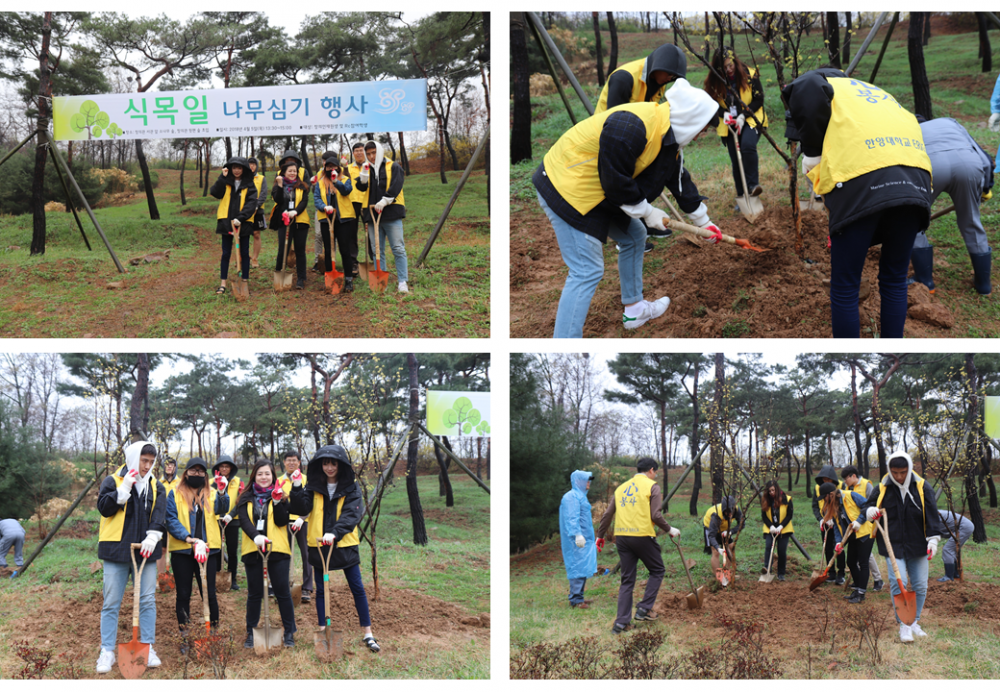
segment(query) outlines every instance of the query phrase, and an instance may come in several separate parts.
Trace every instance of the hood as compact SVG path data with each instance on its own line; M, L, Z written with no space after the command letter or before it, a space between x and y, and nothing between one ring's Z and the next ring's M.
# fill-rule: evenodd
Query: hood
M224 454L219 456L219 458L215 465L212 468L212 475L219 471L221 465L225 463L231 464L234 468L234 476L238 473L239 469L231 456Z
M581 492L586 496L587 492L587 482L594 478L592 473L580 470L574 470L571 475L571 485L572 489Z
M642 80L648 84L651 78L651 73L655 71L664 71L678 79L686 79L687 60L683 50L676 45L667 43L656 49L646 58L642 75Z
M721 512L732 512L736 506L736 502L734 496L726 496L722 498L721 505Z
M894 458L903 458L907 463L907 475L903 483L898 483L893 476L890 470L886 477L887 480L882 482L886 484L890 483L899 489L901 495L905 500L905 495L909 494L909 488L913 475L913 464L912 459L908 453L901 450L897 450L890 455L887 460L887 466Z
M798 82L811 73L817 73L826 78L846 78L847 76L843 71L832 67L822 67L802 74L792 82L786 85L782 92L783 102L787 104L791 102L793 90ZM785 138L790 141L801 142L801 135L792 120L790 111L786 109L785 114Z
M837 485L839 479L835 469L832 464L826 464L820 469L815 478L816 485L822 485L820 478L827 478L835 485Z
M293 159L299 169L303 167L302 161L294 150L289 149L284 152L279 162L278 169L278 174L281 174L289 161Z
M327 478L322 468L324 459L334 459L341 465L338 474L338 495L342 489L346 491L355 483L355 472L345 449L339 445L327 445L320 448L308 462L306 476L308 489L326 494Z
M228 168L234 165L238 165L243 167L246 173L250 173L249 162L247 158L240 156L233 156L226 162L225 166Z
M379 172L384 161L384 150L381 144L373 140L370 140L365 143L366 148L369 143L374 145L376 148L376 156L371 168L371 176L378 180L379 178Z
M142 449L148 445L155 447L152 443L144 441L139 441L130 444L125 448L124 453L126 464L126 473L134 470L139 471L140 454ZM145 476L140 476L134 486L137 492L141 495L145 490L152 476L154 465Z
M670 125L679 146L683 147L692 141L717 115L719 108L718 103L714 101L708 93L701 89L693 86L685 79L680 78L666 91L666 97L670 107Z

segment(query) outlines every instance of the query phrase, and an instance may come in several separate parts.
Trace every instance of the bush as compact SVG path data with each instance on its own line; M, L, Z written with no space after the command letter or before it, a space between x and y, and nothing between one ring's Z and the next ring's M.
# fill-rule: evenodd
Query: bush
M126 171L134 177L136 182L138 192L145 193L145 187L141 169L138 162L131 161L126 164ZM154 190L158 187L159 177L155 169L150 168L149 172L151 183Z
M15 215L31 213L31 195L34 167L34 155L23 150L0 166L0 213ZM87 200L92 207L99 203L104 193L104 185L102 180L94 174L95 169L88 163L78 158L73 161L71 168L73 175ZM55 201L63 206L66 202L66 192L54 168L54 163L49 156L46 162L43 195L43 201L47 203ZM79 205L78 195L72 191L73 203ZM72 184L66 179L66 184L72 189Z

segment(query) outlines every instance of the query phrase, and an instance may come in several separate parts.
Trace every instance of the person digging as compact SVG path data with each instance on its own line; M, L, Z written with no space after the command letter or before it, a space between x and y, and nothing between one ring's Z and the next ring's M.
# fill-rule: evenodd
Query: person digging
M964 545L974 532L974 525L972 521L963 515L939 509L938 512L946 532L949 536L942 549L942 558L944 566L945 575L936 581L945 582L958 579L959 575L956 544L956 536L958 540L958 546Z
M819 522L821 543L824 548L824 559L827 563L836 555L836 571L830 572L826 581L840 585L845 584L846 560L846 553L835 553L835 545L840 539L840 535L835 528L835 521L831 518L825 519L827 494L821 493L821 487L825 482L834 485L835 489L840 490L844 488L844 484L837 480L836 471L832 464L826 464L821 468L819 473L816 477L812 502L812 508L815 519Z
M559 519L561 546L567 576L569 583L569 605L574 608L589 608L591 601L583 597L587 579L595 574L597 570L595 535L591 515L591 505L587 496L594 474L576 469L571 475L571 488L562 498L559 511Z
M725 496L720 503L709 507L703 518L705 549L706 554L710 554L713 572L718 573L723 567L722 560L724 556L728 562L734 560L733 545L739 533L743 517L742 512L738 509L734 496ZM728 581L722 581L722 586L728 586Z
M867 500L874 491L875 486L867 478L863 478L856 466L850 465L841 470L844 488L860 495ZM884 584L881 572L872 550L874 542L867 546L868 556L868 575L873 581L872 592L880 592ZM854 514L854 508L848 506L848 515L852 521L857 518ZM858 581L852 570L852 576L856 585ZM867 527L868 533L872 533L871 526ZM852 559L848 552L847 561ZM861 505L857 505L859 515ZM857 535L866 535L854 533Z
M761 499L761 515L765 546L764 564L760 574L766 574L774 560L773 551L777 551L777 581L785 581L788 543L794 532L792 521L794 514L794 507L792 498L782 491L776 480L770 480L765 484Z
M635 610L635 621L655 621L659 616L652 610L665 573L660 547L655 538L657 526L676 539L680 536L680 530L670 526L662 516L662 493L654 478L659 465L652 459L644 456L637 461L637 475L615 488L614 500L603 514L597 535L596 545L598 552L602 551L612 520L615 524L615 542L621 563L621 580L618 595L618 609L612 632L617 635L631 627L633 597L637 564L641 561L648 571L649 576L643 597Z

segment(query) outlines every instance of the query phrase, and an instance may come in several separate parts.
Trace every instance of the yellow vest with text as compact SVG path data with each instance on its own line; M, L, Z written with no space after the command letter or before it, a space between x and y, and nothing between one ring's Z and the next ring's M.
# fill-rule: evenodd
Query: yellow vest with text
M755 112L753 116L746 119L746 124L752 127L756 127L759 124L765 128L768 124L768 120L762 107ZM740 99L745 105L749 105L752 99L752 89L748 80L747 86L740 90ZM718 137L726 137L729 133L729 128L721 118L717 130ZM752 67L748 67L749 76L751 80L756 74L756 70ZM727 110L725 100L723 99L716 99L724 111Z
M371 202L369 198L373 187L374 177L369 173L369 185L367 190L362 193L363 196L361 200L363 207L367 207L372 206ZM384 158L384 165L386 177L385 184L385 190L388 191L391 185L392 171L392 166L393 162L387 158ZM398 196L394 198L393 204L405 206L404 192L401 190ZM374 200L376 204L381 198Z
M99 542L121 542L125 520L125 507L121 506L120 510L112 517L106 517L102 516L99 528ZM150 520L157 503L157 481L154 477L149 480L149 488L152 493L152 503L150 509ZM116 488L120 487L124 479L120 474L125 465L117 468L113 476Z
M209 549L222 549L222 533L218 521L219 517L215 514L214 507L217 491L213 489L210 491L207 505L204 509L205 516L204 520ZM178 519L188 533L193 533L190 524L190 510L183 495L175 490L172 490L178 515ZM176 538L168 532L168 551L185 550L193 547L184 541Z
M710 507L706 512L703 518L703 524L706 529L710 527L711 520L712 516L718 516L720 520L719 529L720 532L729 530L730 520L725 519L722 513L721 503Z
M637 473L633 478L620 485L615 491L615 536L655 536L655 528L652 522L650 504L651 489L656 482L642 473Z
M223 197L220 201L217 211L217 220L228 219L229 206L231 198L232 186L230 185L226 185L226 189ZM241 210L245 202L246 196L249 188L245 185L241 185L240 196L240 208Z
M628 72L633 78L632 93L630 97L630 103L641 103L647 101L646 97L648 85L641 78L647 58L642 58L628 63L616 69L612 74L623 71ZM600 95L599 100L594 112L595 116L608 110L608 96L610 79L611 75L609 75ZM669 83L660 86L654 85L657 89L653 98L648 101L654 104L660 101Z
M254 178L254 184L256 188L257 192L258 200L261 197L264 178L263 174L257 174ZM256 221L257 211L255 211L248 221L252 223L252 222Z
M911 471L912 475L917 481L917 488L920 499L922 512L924 521L923 527L926 538L926 527L927 525L924 492L924 479ZM876 507L881 509L883 500L887 487L884 483L888 478L890 474L886 474L882 479L883 483L880 483L880 489Z
M931 162L925 150L920 126L914 115L899 105L891 95L877 87L852 78L826 78L834 90L829 124L824 139L821 162L807 174L817 194L826 194L835 188L837 184L848 181L870 172L892 166L910 166L931 172Z
M361 173L360 165L356 163L351 163L348 167L348 172L352 182L352 191L349 197L350 201L364 204L366 193L358 189L357 184L357 180Z
M645 126L647 144L636 162L632 177L636 178L653 162L660 153L663 136L670 127L670 113L669 102L657 105L652 103L638 103L623 105L593 116L579 123L564 134L544 157L545 173L562 198L582 215L587 214L605 199L597 168L600 136L605 122L612 114L624 110L640 118Z
M286 527L278 527L274 522L273 502L269 500L267 504L267 519L265 535L271 542L269 550L274 552L286 554L291 554L287 531ZM256 545L246 532L243 533L241 555L259 552ZM246 512L249 518L253 523L253 513L251 507L253 500L240 508L240 512Z
M329 200L329 193L331 190L336 198L338 211L341 218L346 219L355 218L356 215L352 204L353 186L351 195L346 196L340 193L337 189L332 187L328 190L322 180L318 179L316 183L319 187L319 193L325 205L331 206ZM327 219L327 214L322 210L317 210L317 217L321 220Z
M846 487L841 491L843 504L848 518L852 522L858 519L861 514L861 509L853 499L852 492L855 492L864 497L870 482L866 479L861 478L852 490ZM859 538L863 538L871 535L872 531L872 524L866 521L862 521L860 529L853 534Z
M307 543L309 547L319 547L319 542L323 534L323 526L324 504L327 499L322 493L314 491L313 508L307 519L308 532L307 537ZM341 548L359 545L359 538L358 527L356 526L351 532L344 536L338 538L335 547ZM346 496L337 499L336 520L340 517Z
M790 522L786 525L784 521L787 513L788 503L780 505L778 521L783 527L781 534L793 533L794 531L792 522ZM769 518L773 523L772 507L764 511ZM763 534L769 534L769 526L763 526ZM791 502L790 496L785 495L789 503Z

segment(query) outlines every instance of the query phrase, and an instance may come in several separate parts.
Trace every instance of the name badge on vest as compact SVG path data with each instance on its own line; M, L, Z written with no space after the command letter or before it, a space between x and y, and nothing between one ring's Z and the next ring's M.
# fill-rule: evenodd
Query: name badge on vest
M266 521L264 517L262 517L257 521L256 528L257 532L261 532L265 531L265 521Z

